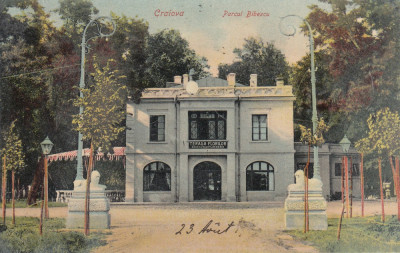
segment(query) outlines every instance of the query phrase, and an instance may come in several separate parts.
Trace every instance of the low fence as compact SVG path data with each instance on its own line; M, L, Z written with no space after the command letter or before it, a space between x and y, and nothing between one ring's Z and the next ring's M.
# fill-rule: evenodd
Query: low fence
M123 190L105 190L105 195L109 200L111 202L124 202L125 200L125 191ZM68 202L71 197L72 197L73 191L74 190L56 190L57 195L56 200L56 202Z

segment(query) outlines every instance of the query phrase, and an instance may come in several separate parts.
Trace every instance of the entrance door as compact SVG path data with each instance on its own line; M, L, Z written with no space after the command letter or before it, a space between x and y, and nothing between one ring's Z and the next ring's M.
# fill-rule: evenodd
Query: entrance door
M194 171L193 190L194 200L221 200L221 167L213 162L202 162L195 166Z

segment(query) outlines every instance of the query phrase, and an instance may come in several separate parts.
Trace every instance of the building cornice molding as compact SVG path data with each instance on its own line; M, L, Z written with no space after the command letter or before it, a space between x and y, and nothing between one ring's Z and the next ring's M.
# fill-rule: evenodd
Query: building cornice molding
M252 87L203 87L199 88L197 94L192 95L187 92L184 88L151 88L145 89L142 93L142 99L155 98L193 98L198 99L206 97L229 98L234 98L238 97L243 98L253 98L258 97L262 98L269 97L294 97L292 91L292 86L288 85L284 86L274 86Z

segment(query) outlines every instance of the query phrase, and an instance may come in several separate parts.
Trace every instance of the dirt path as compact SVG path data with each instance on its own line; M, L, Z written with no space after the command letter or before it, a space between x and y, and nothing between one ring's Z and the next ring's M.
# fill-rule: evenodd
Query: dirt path
M95 250L95 252L209 252L317 252L314 248L301 242L282 232L284 228L284 218L283 203L202 203L168 204L130 205L113 205L111 209L111 234L106 237L107 245ZM380 215L380 201L365 201L365 215ZM15 210L17 216L32 216L39 217L40 212L39 208L19 208ZM341 207L340 201L328 203L327 217L338 217ZM65 206L60 208L50 208L50 217L66 217L68 210ZM387 215L397 215L397 203L392 201L385 201L385 211ZM360 201L354 201L353 216L361 216L361 206ZM11 210L7 209L7 214L11 215Z
M210 204L206 204L198 204L163 206L125 206L113 207L111 211L112 219L112 235L107 238L109 244L96 250L96 252L130 252L134 251L141 252L280 252L295 251L313 252L313 248L296 241L281 232L284 226L282 207L269 207L265 204ZM216 233L210 230L220 231Z

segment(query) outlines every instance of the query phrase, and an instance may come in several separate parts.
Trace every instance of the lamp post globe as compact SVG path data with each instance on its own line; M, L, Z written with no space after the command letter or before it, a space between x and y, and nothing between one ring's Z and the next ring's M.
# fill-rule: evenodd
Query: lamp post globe
M347 154L349 151L351 145L351 141L348 139L346 135L345 135L341 141L339 143L341 146L343 150L343 152Z
M47 136L44 141L40 143L42 149L42 153L45 155L47 155L51 152L52 148L54 145L51 141L48 136Z

